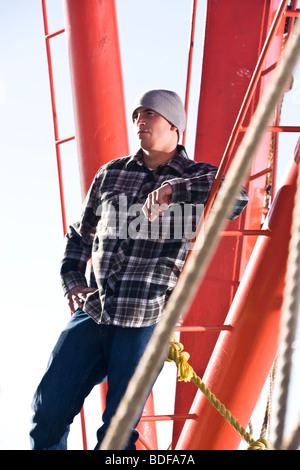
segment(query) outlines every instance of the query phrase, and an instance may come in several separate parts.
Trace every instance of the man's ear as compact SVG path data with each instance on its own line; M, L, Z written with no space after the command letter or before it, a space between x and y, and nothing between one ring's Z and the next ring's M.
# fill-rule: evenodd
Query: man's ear
M178 143L180 139L180 135L177 127L173 125L172 124L170 130L172 131L176 131L177 133L177 141Z

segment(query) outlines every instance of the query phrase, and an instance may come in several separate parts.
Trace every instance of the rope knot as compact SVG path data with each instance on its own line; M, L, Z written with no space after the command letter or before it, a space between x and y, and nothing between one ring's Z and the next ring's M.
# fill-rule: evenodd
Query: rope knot
M256 440L252 440L252 441L248 447L247 450L269 450L270 448L270 443L265 439L261 438Z
M184 348L182 344L178 342L173 341L170 342L168 355L167 361L171 362L175 362L178 369L177 374L178 381L183 381L187 382L191 380L194 374L192 367L188 363L190 356L187 352L183 351Z
M246 432L246 431L234 417L209 389L196 374L193 369L188 363L190 357L189 353L183 351L184 345L175 340L178 338L173 337L170 342L168 354L166 361L175 363L177 367L177 375L178 381L183 381L187 382L192 381L204 394L208 400L241 436L248 444L247 450L267 450L271 448L270 443L265 439L261 438L254 440L250 434Z

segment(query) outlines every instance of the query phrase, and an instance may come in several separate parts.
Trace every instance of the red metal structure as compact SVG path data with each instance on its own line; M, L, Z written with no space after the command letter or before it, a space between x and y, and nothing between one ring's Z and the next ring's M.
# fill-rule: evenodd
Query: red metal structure
M275 199L268 217L267 229L271 233L260 237L256 245L226 319L226 323L232 326L232 331L219 338L203 378L206 384L239 421L242 426L246 427L257 400L257 391L262 389L268 373L273 363L277 351L280 328L281 310L290 235L290 230L282 230L282 227L291 227L294 202L300 158L300 140L299 140L288 176ZM195 398L191 411L202 419L187 422L182 431L178 445L178 449L208 449L217 450L237 448L241 438L221 416L211 407L207 407L207 400L200 392ZM274 277L269 275L276 272Z
M279 126L279 113L274 110L274 118L254 160L247 184L250 198L248 208L238 220L229 223L190 310L181 328L181 341L191 356L191 364L215 394L245 426L249 420L277 350L280 309L284 278L296 170L299 162L299 148L286 183L273 203L276 173L277 131L300 131L300 128L283 128ZM221 178L233 159L238 145L282 52L287 17L299 16L294 0L288 5L288 0L256 0L250 4L239 0L208 0L204 50L195 147L195 161L204 160L220 167L208 206L210 208ZM63 0L65 15L65 29L49 34L47 22L46 3L42 0L44 19L58 168L61 195L64 233L66 227L59 145L75 137L60 139L58 132L49 40L54 36L66 31L68 44L83 197L85 195L98 168L111 159L128 154L127 133L115 4L114 0L97 1ZM178 383L176 393L172 449L236 449L241 439L195 389L193 384ZM154 421L171 417L155 417L152 397L149 398L139 430L142 434L138 449L157 449L157 442ZM197 1L194 0L192 20L185 107L188 113L188 106ZM269 211L269 196L272 200L272 208L267 227L261 228L262 222ZM84 449L86 445L84 418L82 413ZM259 373L255 368L259 357ZM287 31L289 37L292 20ZM276 276L269 275L276 271Z
M202 156L211 163L219 167L219 180L233 157L242 137L239 131L242 124L247 126L265 86L265 80L260 80L261 72L269 66L277 62L280 57L285 19L282 14L285 10L287 2L281 2L280 8L270 31L271 24L278 7L279 1L272 2L258 1L252 3L250 14L247 2L230 1L208 2L207 22L206 26L202 76L195 150L195 160L201 160ZM240 281L242 274L260 230L264 207L266 176L253 178L263 170L272 171L268 163L271 135L267 134L253 163L252 178L248 186L250 202L246 212L237 221L231 222L227 225L228 234L221 241L192 306L183 325L200 325L223 324ZM192 358L192 365L199 375L203 375L219 334L218 332L207 332L194 335L182 332L181 341ZM181 384L177 386L176 413L187 414L195 394L192 385ZM254 231L251 237L229 235L237 232L241 235L245 229ZM178 422L174 427L174 441L176 441L182 425ZM229 33L224 39L224 22ZM212 140L212 132L219 138ZM219 181L215 182L217 189Z

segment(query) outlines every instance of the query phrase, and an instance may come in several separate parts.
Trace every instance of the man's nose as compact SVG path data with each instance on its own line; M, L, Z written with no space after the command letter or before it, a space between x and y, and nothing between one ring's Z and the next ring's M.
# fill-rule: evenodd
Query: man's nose
M143 125L145 124L145 120L143 115L141 114L143 113L138 113L136 119L136 125L138 126Z

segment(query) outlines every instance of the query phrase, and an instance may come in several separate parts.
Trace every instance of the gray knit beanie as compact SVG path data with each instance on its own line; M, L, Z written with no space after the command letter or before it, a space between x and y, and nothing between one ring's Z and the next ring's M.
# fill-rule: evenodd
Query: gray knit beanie
M143 107L150 109L156 112L162 116L173 125L177 128L180 136L181 136L185 128L186 119L184 107L182 102L179 96L175 92L167 90L159 89L155 89L147 91L140 95L134 104L132 115L133 118L134 113L138 108Z

